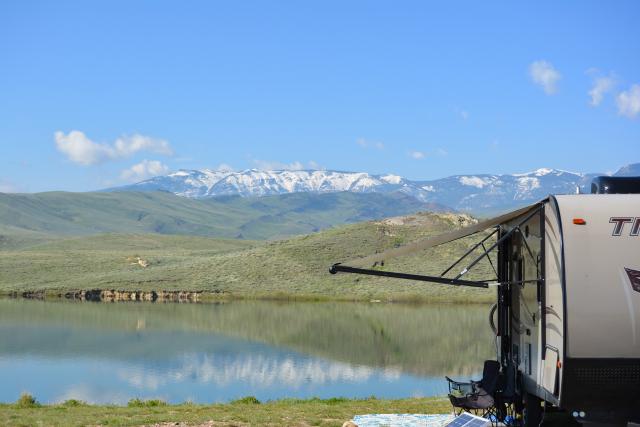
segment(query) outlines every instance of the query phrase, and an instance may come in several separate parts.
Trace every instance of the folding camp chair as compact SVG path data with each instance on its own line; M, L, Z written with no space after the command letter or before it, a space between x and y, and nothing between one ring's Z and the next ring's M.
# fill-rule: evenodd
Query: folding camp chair
M490 420L493 424L498 422L497 413L495 403L495 393L497 389L500 370L500 362L492 360L487 360L484 364L482 379L479 381L459 382L446 377L449 387L449 398L451 403L454 408L454 414L459 414L466 411L479 415Z

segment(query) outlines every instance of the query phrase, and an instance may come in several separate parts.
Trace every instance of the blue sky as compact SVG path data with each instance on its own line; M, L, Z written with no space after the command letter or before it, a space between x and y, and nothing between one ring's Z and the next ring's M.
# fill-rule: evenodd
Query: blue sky
M236 1L179 2L157 1L36 2L21 0L0 2L0 191L92 190L182 168L215 168L225 164L235 169L297 167L395 173L414 179L431 179L454 174L523 172L545 166L585 172L612 171L625 164L640 161L640 4L636 2L514 2Z

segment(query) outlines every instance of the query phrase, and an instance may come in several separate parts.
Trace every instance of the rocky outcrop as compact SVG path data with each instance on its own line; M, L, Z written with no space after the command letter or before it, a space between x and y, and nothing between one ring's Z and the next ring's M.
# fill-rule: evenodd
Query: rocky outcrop
M200 298L201 292L183 291L137 291L107 290L96 289L92 290L83 290L64 293L64 297L68 299L87 301L117 302L124 301L178 302L197 302Z
M23 298L44 300L46 295L44 291L25 291L20 294L16 293L18 292L13 292L10 296L15 297L21 296Z

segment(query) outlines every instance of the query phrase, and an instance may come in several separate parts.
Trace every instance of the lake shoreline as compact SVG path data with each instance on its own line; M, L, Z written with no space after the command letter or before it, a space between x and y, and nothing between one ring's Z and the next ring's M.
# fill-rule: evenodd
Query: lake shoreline
M388 296L382 299L378 298L371 298L360 295L336 295L285 293L286 292L244 294L214 291L163 290L153 291L106 289L90 289L62 290L48 289L46 290L7 291L0 291L0 298L40 300L61 300L83 302L103 302L107 303L120 302L192 303L215 303L219 302L248 300L294 302L333 302L426 304L489 304L494 302L493 295L482 298L471 298L466 295L433 296L401 294L397 296Z

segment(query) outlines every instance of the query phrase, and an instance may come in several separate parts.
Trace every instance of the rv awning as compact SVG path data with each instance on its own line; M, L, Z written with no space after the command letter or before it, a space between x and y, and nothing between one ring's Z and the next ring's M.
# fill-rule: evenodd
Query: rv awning
M401 256L406 255L460 239L480 232L511 220L528 213L540 206L540 202L522 208L478 223L470 226L455 230L435 236L424 238L403 246L391 249L365 257L351 260L340 264L351 267L368 268L373 266L377 263Z

